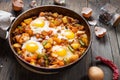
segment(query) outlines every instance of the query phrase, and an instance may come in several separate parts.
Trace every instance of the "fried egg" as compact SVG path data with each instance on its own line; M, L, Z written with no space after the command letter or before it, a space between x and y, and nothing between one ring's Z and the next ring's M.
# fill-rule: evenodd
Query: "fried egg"
M45 17L39 17L37 18L30 23L30 26L34 34L35 33L41 33L41 31L49 31L49 21L47 21Z
M66 30L61 30L61 33L58 33L58 38L63 39L65 39L69 41L70 42L72 42L75 38L75 33L74 33L70 30L64 29Z
M25 49L27 52L32 53L37 52L38 53L42 53L43 46L41 46L43 45L39 43L39 42L31 40L29 40L24 43L23 44L22 49Z
M56 45L57 46L53 46L52 49L52 55L54 55L56 57L60 60L68 59L72 57L71 56L74 54L65 46L62 46Z

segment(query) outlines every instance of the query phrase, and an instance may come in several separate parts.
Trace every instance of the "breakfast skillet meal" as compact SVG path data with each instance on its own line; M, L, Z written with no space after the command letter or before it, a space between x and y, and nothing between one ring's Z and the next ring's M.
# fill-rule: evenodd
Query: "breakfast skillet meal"
M56 13L48 12L40 12L39 16L34 16L30 18L24 19L15 29L12 33L12 43L13 47L20 57L26 61L27 62L35 66L41 67L56 68L69 64L75 61L83 55L88 46L89 43L88 36L84 27L82 24L80 24L79 20L73 18L68 16L64 16L60 14Z

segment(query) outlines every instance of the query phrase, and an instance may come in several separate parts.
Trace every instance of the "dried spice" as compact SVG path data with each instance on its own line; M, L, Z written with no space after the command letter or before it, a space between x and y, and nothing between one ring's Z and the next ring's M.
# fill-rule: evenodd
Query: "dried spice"
M96 59L99 60L108 66L113 70L113 80L118 80L119 75L119 71L116 65L111 61L107 59L103 58L99 56L97 56Z
M118 26L120 22L120 15L116 12L117 10L117 8L113 6L112 5L107 3L106 5L101 8L99 17L99 21L105 24L113 26Z

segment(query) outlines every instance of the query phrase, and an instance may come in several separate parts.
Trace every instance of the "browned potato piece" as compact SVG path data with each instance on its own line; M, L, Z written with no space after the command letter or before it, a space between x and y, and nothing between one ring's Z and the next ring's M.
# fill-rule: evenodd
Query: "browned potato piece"
M47 42L45 46L43 47L47 49L52 47L51 43Z
M49 26L51 27L55 27L55 24L52 22L51 21Z
M62 42L61 39L54 37L53 36L53 40L58 44L60 44Z
M56 25L54 26L59 26L62 22L62 20L60 19L55 19L54 23Z
M23 22L21 22L21 26L24 27L27 25Z
M80 48L80 44L77 42L72 43L71 45L73 49L77 49Z
M72 55L69 61L72 62L78 59L79 58L78 54L73 54L75 55Z
M54 18L58 17L58 13L53 13L53 17L56 17Z
M64 16L62 19L63 23L68 23L67 16Z
M25 19L24 22L24 23L29 25L32 21L32 18L27 18L29 19Z
M86 47L88 44L88 38L86 34L83 34L81 39L85 44Z
M45 12L40 12L39 16L45 16Z
M28 33L24 33L20 36L19 41L20 45L21 44L26 41L30 39L30 37Z
M15 43L14 45L13 43L13 47L18 48L22 47L21 46L19 43Z

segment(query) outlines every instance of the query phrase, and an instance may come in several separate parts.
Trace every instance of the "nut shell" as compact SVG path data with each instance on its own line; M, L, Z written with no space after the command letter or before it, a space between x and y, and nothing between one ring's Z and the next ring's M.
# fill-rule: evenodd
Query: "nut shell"
M14 11L19 11L23 9L24 5L23 0L12 0L12 6Z

